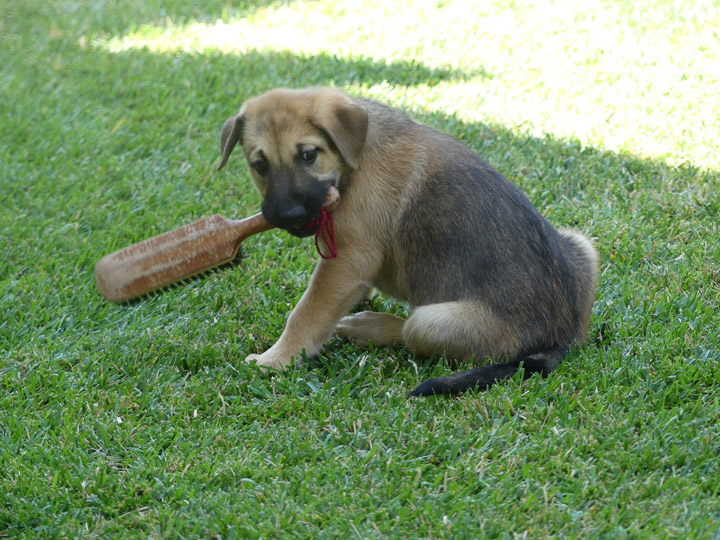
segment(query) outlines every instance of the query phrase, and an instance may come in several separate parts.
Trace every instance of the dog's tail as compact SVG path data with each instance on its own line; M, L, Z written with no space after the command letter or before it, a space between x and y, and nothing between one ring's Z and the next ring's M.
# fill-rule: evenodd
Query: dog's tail
M511 362L480 367L424 381L411 392L408 396L429 396L438 394L453 395L472 389L483 390L490 388L494 383L513 376L523 367L525 379L536 373L540 373L544 378L557 368L569 351L569 345L559 345L518 359Z

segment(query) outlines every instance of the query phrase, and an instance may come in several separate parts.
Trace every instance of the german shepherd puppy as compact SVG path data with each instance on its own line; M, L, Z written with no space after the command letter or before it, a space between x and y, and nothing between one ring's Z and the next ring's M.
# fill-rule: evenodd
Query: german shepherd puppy
M223 126L221 139L222 169L237 143L243 147L253 180L263 197L262 212L272 224L300 238L317 232L316 220L329 187L334 185L341 194L340 206L333 212L337 257L321 260L278 341L264 353L245 358L267 368L284 368L292 361L317 354L333 332L362 344L404 344L418 355L445 355L450 359L472 359L482 364L489 356L502 362L422 382L410 395L454 394L473 388L484 389L524 368L525 377L533 373L549 374L559 365L571 346L586 340L598 275L596 253L589 239L574 231L554 229L517 187L457 140L415 122L401 112L370 100L354 99L335 89L314 88L301 90L277 89L247 101ZM374 288L410 304L412 312L407 320L385 313L366 312L344 316Z

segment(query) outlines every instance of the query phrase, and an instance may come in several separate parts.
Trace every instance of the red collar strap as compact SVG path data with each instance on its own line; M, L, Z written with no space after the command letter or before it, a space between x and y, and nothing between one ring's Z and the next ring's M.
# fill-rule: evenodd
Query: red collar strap
M327 211L323 206L319 216L307 225L307 228L318 226L317 230L315 234L315 240L316 248L320 256L324 259L331 259L336 258L338 254L334 231L334 225L332 213ZM329 255L326 255L322 252L319 241L321 237L329 251Z

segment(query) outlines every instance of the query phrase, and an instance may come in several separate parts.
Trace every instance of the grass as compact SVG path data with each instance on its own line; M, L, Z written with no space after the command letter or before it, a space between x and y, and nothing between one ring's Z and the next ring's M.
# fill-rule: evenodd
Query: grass
M479 538L718 538L720 527L720 319L718 72L720 8L713 2L410 2L297 2L184 2L0 0L0 111L5 120L0 145L0 537L37 538ZM358 349L333 338L321 356L280 376L266 377L240 361L248 353L262 351L276 340L314 265L313 245L274 231L247 240L242 265L129 305L109 305L94 289L92 267L102 254L214 212L237 218L255 212L260 202L240 161L217 174L219 127L245 98L275 86L334 85L405 108L416 118L460 138L519 185L556 225L578 227L595 238L603 265L590 339L550 378L515 381L457 399L405 400L405 393L421 380L449 372L444 362L423 361L400 349ZM406 307L376 296L370 307L403 313Z

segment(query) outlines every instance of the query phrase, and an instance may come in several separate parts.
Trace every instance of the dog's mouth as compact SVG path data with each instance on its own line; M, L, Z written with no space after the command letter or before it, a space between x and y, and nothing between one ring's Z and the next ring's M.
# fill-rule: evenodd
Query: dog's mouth
M319 226L316 222L317 220L315 219L302 226L293 226L285 228L290 234L299 238L303 238L314 235L317 231Z
M301 198L276 199L268 196L263 202L262 209L266 219L275 226L282 229L299 238L304 238L316 234L320 227L325 213L322 206L328 190L328 186L318 185L314 191Z
M268 221L277 227L285 230L295 237L303 238L315 235L315 242L319 255L324 259L331 259L337 257L337 246L335 238L334 223L332 212L336 207L339 199L339 192L334 189L327 192L322 202L318 201L318 205L312 205L310 211L307 206L299 205L289 206L285 213L285 219L280 218L276 221L277 215L272 212L277 208L269 203L267 199L263 201L263 213ZM306 219L310 216L316 216L310 220ZM304 214L303 219L298 214ZM294 216L295 219L286 219ZM328 207L322 206L326 203Z
M293 214L301 214L300 216L279 212L276 206L266 200L263 202L262 211L267 220L275 227L285 230L297 237L304 237L309 236L316 231L318 222L317 220L321 212L319 203L308 208L307 206L296 205L293 210Z

